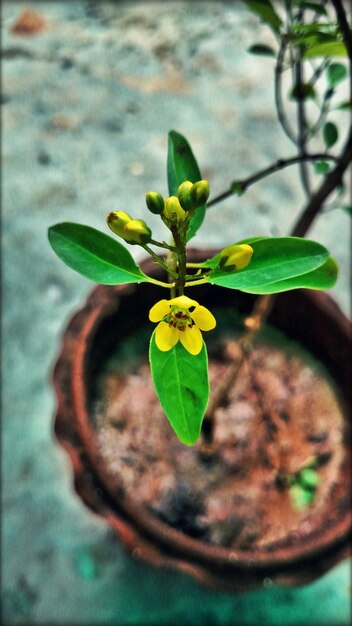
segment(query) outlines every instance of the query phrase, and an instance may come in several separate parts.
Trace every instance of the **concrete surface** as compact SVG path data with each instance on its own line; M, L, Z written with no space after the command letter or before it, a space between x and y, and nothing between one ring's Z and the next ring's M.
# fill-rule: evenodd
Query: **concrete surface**
M180 624L297 625L348 624L350 613L350 569L347 561L316 582L301 589L282 589L268 585L257 592L237 596L207 591L181 574L154 570L125 554L116 539L101 520L84 507L73 491L70 463L53 436L54 397L50 378L66 323L94 285L62 265L48 245L46 231L52 223L68 220L89 224L106 231L105 216L109 210L123 210L148 220L156 236L165 237L158 220L144 209L144 193L152 189L166 194L165 162L168 130L174 128L189 138L205 178L209 178L213 196L224 190L235 177L247 176L279 157L293 155L293 149L277 125L273 99L273 62L248 55L247 48L257 41L267 42L267 31L237 2L7 2L3 2L3 233L3 323L2 586L3 624ZM295 167L252 187L242 198L231 198L209 212L202 235L193 240L196 245L224 245L253 234L287 234L304 201ZM341 265L341 276L332 293L344 311L348 312L349 217L340 210L324 213L309 234L329 247ZM24 8L33 9L45 19L44 29L30 36L12 34L10 29Z

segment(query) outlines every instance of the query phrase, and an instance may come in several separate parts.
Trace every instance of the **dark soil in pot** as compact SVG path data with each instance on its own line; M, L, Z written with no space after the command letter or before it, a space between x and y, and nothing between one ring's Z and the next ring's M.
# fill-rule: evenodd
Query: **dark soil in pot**
M88 504L108 518L131 551L157 564L165 564L191 572L204 582L229 590L245 589L261 584L265 577L285 584L301 584L318 576L349 552L350 466L347 408L350 393L348 368L350 349L349 323L325 294L293 292L280 296L270 318L276 329L269 327L261 334L225 404L217 409L212 456L203 455L201 441L192 448L178 442L161 409L152 384L147 359L149 338L154 326L148 320L148 310L162 295L160 289L147 285L118 288L97 287L86 307L76 315L66 334L64 349L54 374L59 400L56 432L70 453L75 469L77 489ZM254 300L252 296L214 287L200 287L191 294L214 313L218 321L217 330L205 334L209 355L211 387L216 387L235 352L241 317L250 311ZM312 502L304 508L295 507L286 481L312 462L316 462L319 481ZM196 253L195 259L210 257L210 253ZM151 272L149 263L144 271Z

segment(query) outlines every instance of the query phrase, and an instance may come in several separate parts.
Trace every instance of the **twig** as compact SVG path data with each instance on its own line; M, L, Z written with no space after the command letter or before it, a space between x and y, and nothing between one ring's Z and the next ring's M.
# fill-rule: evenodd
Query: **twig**
M287 167L301 162L302 161L314 161L322 159L336 161L336 157L328 153L319 153L311 154L307 153L305 154L301 154L285 159L280 159L271 165L259 171L253 175L245 179L237 181L233 181L231 184L230 189L218 195L207 203L207 208L211 207L220 202L237 193L239 188L242 194L252 185L262 179Z
M294 144L297 144L297 140L293 131L287 119L284 109L281 90L282 88L282 84L281 80L283 68L283 64L287 46L287 39L283 36L281 43L278 54L275 69L275 103L278 119L285 133Z

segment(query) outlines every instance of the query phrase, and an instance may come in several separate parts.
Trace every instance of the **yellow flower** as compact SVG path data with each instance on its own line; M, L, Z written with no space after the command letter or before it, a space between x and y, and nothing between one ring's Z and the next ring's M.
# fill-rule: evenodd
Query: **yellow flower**
M164 299L156 303L151 309L149 313L149 319L153 322L160 322L156 328L155 339L157 347L162 351L169 351L179 340L185 348L190 354L195 355L199 354L202 348L203 342L201 331L209 331L216 327L216 320L210 311L205 307L186 296L183 295L170 300Z

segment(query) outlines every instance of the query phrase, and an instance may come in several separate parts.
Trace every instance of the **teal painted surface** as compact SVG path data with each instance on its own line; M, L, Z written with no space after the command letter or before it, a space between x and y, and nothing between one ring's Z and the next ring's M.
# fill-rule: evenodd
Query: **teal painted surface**
M113 532L74 495L71 466L64 451L56 444L53 434L55 399L51 385L51 375L65 325L94 285L63 266L50 250L45 236L48 226L57 221L79 221L104 230L106 212L122 209L144 219L144 193L151 188L166 194L165 165L168 129L175 128L189 137L204 174L211 182L214 195L225 189L234 176L248 174L292 150L277 128L273 106L271 76L246 52L259 25L240 5L218 2L185 3L137 2L111 4L86 2L33 2L29 5L45 17L49 28L34 36L22 37L11 34L10 27L25 5L7 1L3 7L3 311L2 564L2 603L5 624L117 624L194 624L249 625L257 623L294 626L350 623L350 569L347 561L315 583L299 589L284 589L270 586L270 580L262 590L238 596L208 591L183 575L152 568L125 554ZM254 187L245 197L228 200L206 217L203 245L225 245L254 234L286 234L302 203L296 170ZM341 212L323 216L309 234L331 249L343 268L348 266L348 217ZM346 312L349 305L348 278L345 271L332 293ZM162 235L158 219L148 215L155 236ZM229 232L228 222L235 224L234 232Z

